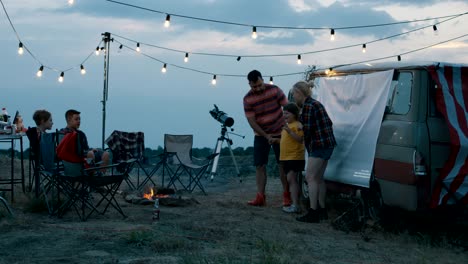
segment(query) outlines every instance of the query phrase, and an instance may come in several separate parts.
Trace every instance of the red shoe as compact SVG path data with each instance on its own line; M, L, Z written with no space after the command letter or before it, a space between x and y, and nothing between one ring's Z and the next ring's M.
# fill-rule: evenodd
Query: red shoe
M290 192L283 192L283 206L287 206L286 207L291 205L292 203L291 196Z
M266 198L264 194L258 193L257 192L256 198L254 200L248 201L248 204L254 206L266 206Z

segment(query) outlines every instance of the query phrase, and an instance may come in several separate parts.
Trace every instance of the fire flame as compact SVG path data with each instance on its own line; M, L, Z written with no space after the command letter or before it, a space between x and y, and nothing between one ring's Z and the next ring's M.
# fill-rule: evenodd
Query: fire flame
M150 193L147 193L143 194L143 198L145 198L149 200L152 200L154 195L154 192L152 187L150 190Z

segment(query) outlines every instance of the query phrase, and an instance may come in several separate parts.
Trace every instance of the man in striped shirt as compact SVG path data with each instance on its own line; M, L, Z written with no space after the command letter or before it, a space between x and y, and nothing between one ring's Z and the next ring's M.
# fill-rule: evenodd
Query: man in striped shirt
M256 70L252 70L247 76L251 89L245 96L243 100L244 109L246 117L255 134L254 143L254 166L256 166L256 176L257 194L255 199L248 202L249 205L258 206L266 206L265 189L267 180L266 167L268 161L268 157L271 147L274 151L278 165L281 182L283 186L283 205L288 207L291 203L289 189L283 169L279 162L279 145L277 140L280 136L285 122L283 115L282 106L286 105L288 101L282 90L277 86L264 83L261 73Z

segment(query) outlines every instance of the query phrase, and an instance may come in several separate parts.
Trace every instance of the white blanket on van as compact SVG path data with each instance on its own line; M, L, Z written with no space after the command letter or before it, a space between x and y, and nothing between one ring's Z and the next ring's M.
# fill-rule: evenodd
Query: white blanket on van
M334 134L338 144L329 162L325 175L325 179L342 183L365 187L369 187L369 180L371 175L377 140L393 75L393 70L367 74L319 78L315 80L315 87L313 96L324 105L333 123Z

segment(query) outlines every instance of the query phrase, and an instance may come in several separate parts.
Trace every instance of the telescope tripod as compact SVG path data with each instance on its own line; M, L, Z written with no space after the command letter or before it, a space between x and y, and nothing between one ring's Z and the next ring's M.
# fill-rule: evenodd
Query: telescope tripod
M210 176L211 180L213 180L215 175L217 175L217 168L219 163L219 159L222 147L223 142L226 141L230 154L237 173L238 178L239 176L239 181L242 182L242 179L240 175L239 169L232 150L231 145L233 144L232 140L228 137L226 136L227 132L228 134L226 126L223 125L221 130L221 134L217 141L214 154L218 154L214 158Z

